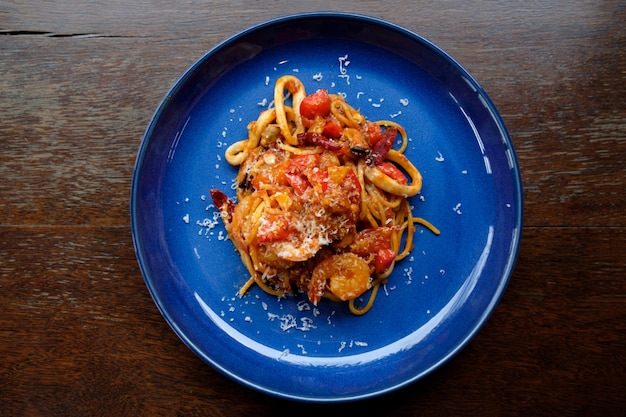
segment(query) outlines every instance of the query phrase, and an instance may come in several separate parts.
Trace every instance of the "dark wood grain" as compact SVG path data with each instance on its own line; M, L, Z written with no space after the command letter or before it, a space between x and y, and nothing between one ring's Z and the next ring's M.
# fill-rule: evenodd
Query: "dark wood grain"
M288 415L301 412L303 405L276 399L244 388L203 363L179 340L160 315L144 283L135 258L129 223L129 193L135 157L145 128L164 94L186 68L218 42L253 24L285 14L324 9L350 11L381 17L420 33L451 54L478 80L498 107L513 139L522 173L525 204L522 243L514 275L494 314L468 346L435 373L396 392L366 401L329 406L306 405L308 413L364 414L376 406L381 415L521 415L623 415L626 411L626 197L626 5L619 1L587 2L468 2L338 1L333 2L157 1L114 2L0 2L0 397L0 416L173 415L185 416Z

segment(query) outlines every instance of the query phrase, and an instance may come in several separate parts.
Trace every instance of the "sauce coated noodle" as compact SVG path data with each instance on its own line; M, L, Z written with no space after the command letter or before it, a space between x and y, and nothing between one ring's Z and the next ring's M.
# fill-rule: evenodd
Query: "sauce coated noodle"
M389 121L370 122L339 95L329 94L323 89L307 96L303 83L298 78L287 75L277 80L274 91L274 107L264 111L248 125L248 137L228 147L225 156L229 163L239 167L235 202L218 189L211 190L213 201L220 212L228 233L251 277L240 290L241 296L255 283L266 292L278 296L299 291L306 292L310 301L315 305L323 298L348 302L352 313L359 315L368 311L372 306L380 285L386 282L396 263L407 256L412 249L415 224L421 224L437 235L439 230L423 219L414 217L407 199L418 194L423 186L420 171L403 155L407 145L407 134L400 124ZM356 306L356 300L369 291L369 297L363 306ZM402 141L397 150L393 148L399 134Z

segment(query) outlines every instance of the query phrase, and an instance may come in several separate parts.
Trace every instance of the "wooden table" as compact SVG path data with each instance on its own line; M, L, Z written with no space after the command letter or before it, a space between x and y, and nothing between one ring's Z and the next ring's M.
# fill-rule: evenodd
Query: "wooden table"
M305 406L313 413L339 412L360 415L377 406L381 415L618 415L626 412L626 63L626 8L622 1L584 2L422 2L276 1L257 2L137 1L0 2L0 416L298 415L304 407L249 390L221 375L196 357L168 327L148 293L136 261L129 222L129 193L135 157L145 128L162 97L184 70L218 42L249 26L280 15L324 9L350 11L381 17L423 35L455 57L484 87L500 111L514 142L522 173L525 202L523 236L516 269L495 313L470 345L432 375L391 394L351 404Z

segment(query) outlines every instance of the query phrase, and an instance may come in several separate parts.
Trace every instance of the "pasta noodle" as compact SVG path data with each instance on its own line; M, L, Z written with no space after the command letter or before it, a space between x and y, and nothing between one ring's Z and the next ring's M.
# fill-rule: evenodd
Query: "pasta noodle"
M268 293L279 296L297 292L306 292L310 301L315 305L323 298L347 302L352 313L359 315L370 310L380 286L386 282L396 263L412 251L416 223L439 235L439 230L424 219L413 217L408 199L421 191L422 177L419 171L404 155L408 140L405 130L399 124L389 121L370 122L339 95L329 94L323 89L307 96L303 83L298 78L288 75L277 79L274 91L274 107L261 112L258 119L247 124L248 137L229 146L225 154L227 162L240 168L236 180L236 202L217 189L210 190L213 200L220 212L228 234L251 277L239 291L242 296L255 284ZM357 300L369 291L369 297L363 306L357 306ZM392 149L399 133L401 140L400 148Z

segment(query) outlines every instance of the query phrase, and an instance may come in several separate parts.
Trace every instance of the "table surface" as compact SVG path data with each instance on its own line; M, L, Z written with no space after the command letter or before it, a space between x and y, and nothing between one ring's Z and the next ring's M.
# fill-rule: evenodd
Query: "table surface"
M452 55L477 79L497 106L512 137L521 170L525 198L523 234L517 264L507 289L491 318L466 348L431 375L390 394L354 403L306 405L311 414L332 411L361 415L373 406L383 415L616 415L626 412L626 197L626 5L621 1L490 2L440 1L228 2L144 0L109 2L0 2L0 414L37 416L134 415L291 415L303 406L244 388L206 365L179 340L159 313L143 281L134 252L129 219L129 193L136 154L147 124L167 90L191 64L222 40L250 26L281 15L318 10L348 11L379 17L421 34Z

